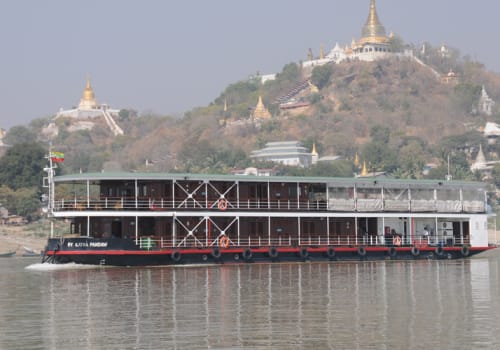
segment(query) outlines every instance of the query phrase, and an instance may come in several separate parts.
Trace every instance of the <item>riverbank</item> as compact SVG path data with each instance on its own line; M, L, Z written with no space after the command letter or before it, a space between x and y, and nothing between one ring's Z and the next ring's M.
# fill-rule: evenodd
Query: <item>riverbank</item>
M34 224L22 225L13 226L5 225L0 225L0 254L15 251L17 255L22 255L25 251L25 247L33 250L39 252L43 250L46 244L49 234L49 230L46 229L46 225L39 223Z

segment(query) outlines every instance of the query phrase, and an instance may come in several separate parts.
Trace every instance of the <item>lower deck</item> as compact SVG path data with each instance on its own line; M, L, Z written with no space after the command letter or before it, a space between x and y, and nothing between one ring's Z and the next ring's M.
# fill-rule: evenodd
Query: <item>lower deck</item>
M78 217L73 219L70 228L70 234L98 238L127 238L135 240L139 245L147 245L152 249L174 248L235 247L250 247L353 246L363 245L368 246L453 246L474 245L471 239L471 218L465 217L312 217L298 216L294 217L234 216L215 217L203 216L173 216L169 217ZM479 226L479 222L475 222L475 226ZM487 242L478 245L487 245Z
M74 262L82 264L128 266L192 264L254 263L265 262L294 262L386 260L450 259L465 258L489 249L489 247L470 247L466 245L456 247L420 245L406 246L332 246L270 247L255 246L249 247L229 247L193 248L180 247L174 248L162 248L154 247L149 244L137 244L129 239L100 239L83 237L85 238L49 239L43 262L62 263Z

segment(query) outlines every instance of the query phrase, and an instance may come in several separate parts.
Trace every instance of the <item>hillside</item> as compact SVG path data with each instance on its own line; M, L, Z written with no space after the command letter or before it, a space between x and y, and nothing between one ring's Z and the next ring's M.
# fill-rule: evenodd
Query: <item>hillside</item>
M321 155L338 155L351 161L356 153L368 161L373 170L393 171L404 168L402 150L419 159L418 166L442 158L443 152L463 148L465 143L471 149L463 156L470 161L480 144L488 146L478 131L487 120L500 120L497 108L492 116L471 113L473 105L477 103L481 87L486 86L491 97L498 101L500 96L500 76L488 71L480 64L464 59L441 59L438 64L432 64L436 59L432 57L425 59L427 66L407 57L395 57L374 62L344 62L306 70L293 63L286 65L275 79L262 84L259 77L231 84L209 106L196 108L179 119L155 116L135 116L131 113L121 113L117 121L125 132L124 136L113 136L100 120L92 130L70 131L72 120L56 120L59 134L52 139L53 147L66 153L63 172L94 171L104 169L175 171L225 172L234 167L244 167L250 164L249 153L269 141L300 140L309 148L315 143ZM307 106L286 110L280 109L277 99L308 79L318 83L319 91L301 95ZM259 95L274 116L269 120L254 121L250 118L251 110L256 105ZM436 75L435 71L444 76L446 66L452 67L458 78L451 83L444 83ZM49 123L47 119L34 121L29 127L37 135ZM385 155L379 160L372 150L380 146ZM489 146L488 152L492 154L498 153L495 146Z

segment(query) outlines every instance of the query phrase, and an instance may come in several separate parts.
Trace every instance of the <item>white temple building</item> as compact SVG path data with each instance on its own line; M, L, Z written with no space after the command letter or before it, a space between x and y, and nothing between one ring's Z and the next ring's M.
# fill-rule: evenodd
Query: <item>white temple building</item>
M484 128L483 133L484 137L486 137L488 141L488 144L495 144L497 140L500 136L500 127L497 123L491 122L487 122Z
M493 108L495 104L494 100L490 98L486 91L484 84L482 87L481 95L478 104L478 112L490 116L493 114Z
M352 59L369 62L385 58L395 54L391 49L391 34L387 36L385 29L380 20L377 13L375 0L371 0L370 5L369 14L365 24L362 29L361 38L357 41L353 38L350 45L342 47L337 43L331 51L323 57L322 50L319 59L313 59L310 54L308 59L302 63L303 67L311 67L318 66L333 62L337 64L345 60Z
M93 127L93 123L87 120L102 117L103 117L110 130L115 136L124 134L123 130L118 125L114 119L118 116L120 110L108 108L110 107L105 104L99 104L96 102L95 95L90 82L90 79L87 79L84 91L78 107L68 110L60 109L55 118L55 119L63 117L76 119L78 125L74 126L75 130L80 129L88 129Z
M288 166L307 167L311 166L312 162L312 153L298 141L281 141L279 142L268 142L263 149L252 151L250 157L255 160L260 161L268 161L280 163Z

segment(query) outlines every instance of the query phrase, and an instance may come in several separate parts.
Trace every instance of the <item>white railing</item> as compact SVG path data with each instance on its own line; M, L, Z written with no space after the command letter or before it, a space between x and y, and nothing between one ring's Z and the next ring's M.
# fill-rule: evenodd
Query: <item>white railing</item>
M88 199L82 197L70 199L55 199L54 204L54 211L93 210L169 210L173 209L178 210L189 209L214 210L274 210L321 211L358 212L423 212L456 213L464 212L469 213L485 212L485 203L480 201L462 201L418 200L403 200L399 202L394 200L369 200L365 199L351 200L331 199L327 202L323 201L305 200L301 201L293 200L240 200L224 199L226 204L224 209L219 208L219 199L207 200L203 199L187 198L175 200L164 198L157 199L149 198L114 197L92 198Z
M460 246L470 244L470 239L454 237L448 240L437 237L420 237L416 238L408 237L403 237L400 244L395 244L391 238L385 238L382 236L354 237L346 236L332 236L313 234L301 236L300 240L297 236L286 235L270 238L265 235L260 235L249 237L233 237L229 235L229 245L225 248L258 247L294 247L303 246L312 247L327 246L346 247L369 246L403 247L420 246ZM204 237L179 237L175 242L170 238L165 237L147 236L142 236L136 243L143 249L180 248L205 248L220 247L220 238L208 239Z

